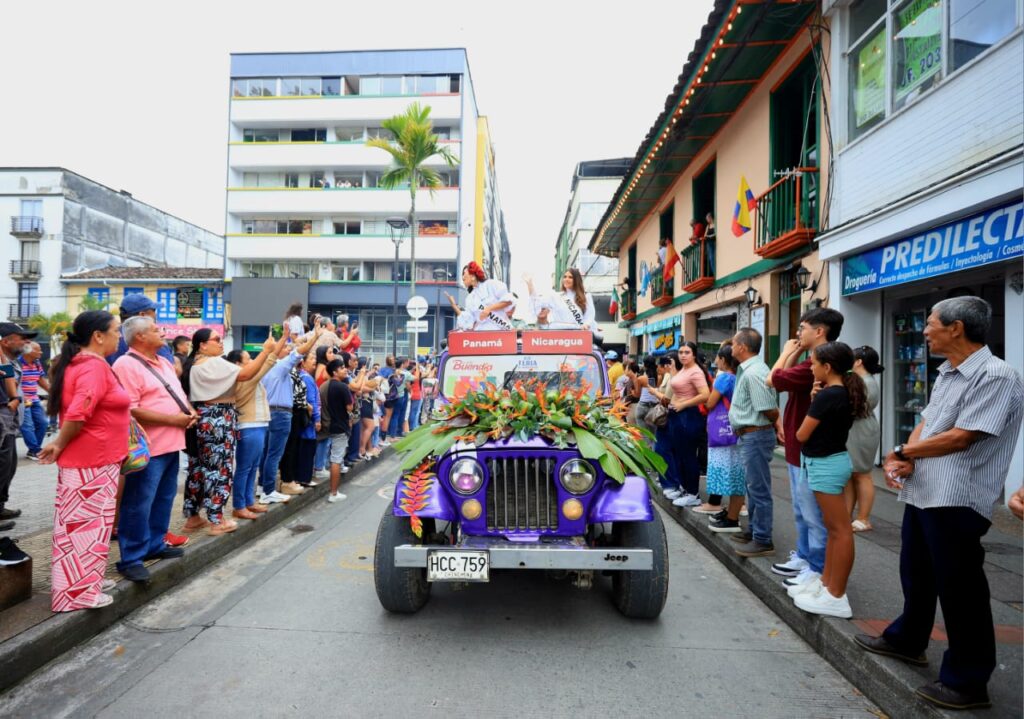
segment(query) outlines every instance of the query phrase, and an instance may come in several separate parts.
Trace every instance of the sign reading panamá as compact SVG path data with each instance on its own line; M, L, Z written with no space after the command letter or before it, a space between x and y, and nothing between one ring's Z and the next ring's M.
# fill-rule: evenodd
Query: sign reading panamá
M849 295L874 290L990 264L1024 255L1024 202L1017 202L986 211L844 259L842 263L842 295Z

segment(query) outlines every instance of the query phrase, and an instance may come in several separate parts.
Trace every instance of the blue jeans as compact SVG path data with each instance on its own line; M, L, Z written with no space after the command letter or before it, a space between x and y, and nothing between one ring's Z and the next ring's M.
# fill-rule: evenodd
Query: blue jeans
M131 566L141 566L144 559L165 549L165 535L168 530L172 508L177 492L177 478L179 467L179 452L175 451L152 457L145 468L126 477L120 505L118 536L121 559L117 564L117 569L122 571Z
M410 399L409 422L409 427L410 431L414 430L420 425L420 416L423 403L423 399Z
M314 458L314 470L319 471L327 469L331 444L330 436L318 441Z
M679 483L686 494L697 496L699 492L700 464L698 458L698 445L704 431L704 423L702 415L696 407L691 407L678 412L670 411L668 425L669 447L674 459Z
M349 465L355 465L359 460L359 448L362 432L361 419L349 428L347 447L345 457L345 463Z
M808 484L806 475L800 467L787 464L795 523L797 532L797 555L808 562L812 570L820 574L824 567L827 532L823 522L820 508Z
M406 394L396 400L387 432L388 437L397 438L402 435L402 426L404 422L406 409L408 405L408 394Z
M654 451L666 461L667 465L665 472L659 479L661 486L666 489L680 489L680 482L673 453L671 449L671 444L668 424L662 427L656 427L655 432L656 439L655 444Z
M272 410L270 419L267 443L266 457L260 478L261 488L266 495L275 491L279 466L283 457L291 430L292 420L292 411Z
M25 407L24 416L21 428L21 432L29 452L35 454L39 452L45 437L48 426L48 421L41 402L38 401Z
M773 504L771 489L770 463L776 442L776 436L773 428L746 433L740 436L739 444L743 458L747 488L748 508L751 531L755 541L762 544L772 545L773 515Z
M267 441L268 427L262 427L242 428L236 450L236 472L234 480L232 501L234 509L240 510L255 504L255 485L257 473L264 456L264 449Z

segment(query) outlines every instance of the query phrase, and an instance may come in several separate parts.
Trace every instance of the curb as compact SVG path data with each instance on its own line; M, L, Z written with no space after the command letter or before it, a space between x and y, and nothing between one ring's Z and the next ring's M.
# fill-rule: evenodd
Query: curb
M919 675L896 660L889 660L863 650L854 640L854 635L861 632L851 621L808 614L797 608L779 586L781 579L770 572L770 562L762 559L745 559L731 551L733 542L725 541L706 527L706 516L682 511L659 493L653 499L674 521L685 529L822 657L888 715L918 719L936 719L950 716L916 697L916 687L924 683Z
M303 510L329 493L329 483L325 480L301 495L295 495L288 503L276 505L258 521L242 523L236 531L188 548L184 556L177 559L159 560L148 567L152 578L147 585L139 585L120 578L109 594L115 599L112 604L102 609L55 614L0 644L0 692L6 691L40 668L82 643L90 639L140 607L265 533L292 519ZM355 476L370 470L372 463L356 464L343 478L342 487ZM386 447L377 459L387 458L393 451Z

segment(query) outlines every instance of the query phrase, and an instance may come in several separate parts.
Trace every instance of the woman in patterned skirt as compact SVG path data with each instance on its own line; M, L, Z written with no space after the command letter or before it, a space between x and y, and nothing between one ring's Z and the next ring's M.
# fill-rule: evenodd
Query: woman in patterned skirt
M61 428L57 437L40 451L40 462L44 464L56 462L59 468L53 536L51 606L53 611L62 612L108 606L113 598L102 591L113 587L113 580L104 580L109 552L120 466L128 451L129 415L130 399L104 358L117 351L120 338L120 321L106 311L86 311L77 316L51 372L51 385L48 414L61 417Z
M709 494L715 494L730 498L725 509L710 518L710 527L717 532L740 532L738 517L746 490L743 459L740 448L728 422L728 411L736 381L735 373L739 364L733 356L731 344L725 344L719 349L715 361L719 371L714 381L711 393L705 405L708 410L708 447L707 490Z
M275 346L273 336L267 338L259 355L242 367L224 359L222 338L207 327L196 331L192 338L192 349L183 366L182 384L199 417L196 427L196 446L190 455L184 493L183 511L187 519L184 528L186 532L193 532L205 527L208 535L217 536L237 530L237 523L222 516L231 492L237 434L236 384L251 379L258 374ZM204 508L206 512L205 522L199 514Z

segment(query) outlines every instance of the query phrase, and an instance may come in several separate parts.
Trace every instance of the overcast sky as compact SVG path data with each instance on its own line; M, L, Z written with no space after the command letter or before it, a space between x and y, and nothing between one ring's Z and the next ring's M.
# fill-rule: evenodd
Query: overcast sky
M510 239L513 287L528 268L538 279L551 276L554 244L566 209L573 169L579 161L632 156L663 106L713 4L712 0L611 1L519 0L424 2L228 2L184 0L169 3L49 0L0 3L0 69L5 100L0 122L0 166L63 166L220 234L224 229L229 61L231 52L310 51L445 47L466 47L481 114L489 116L496 150L498 181Z

